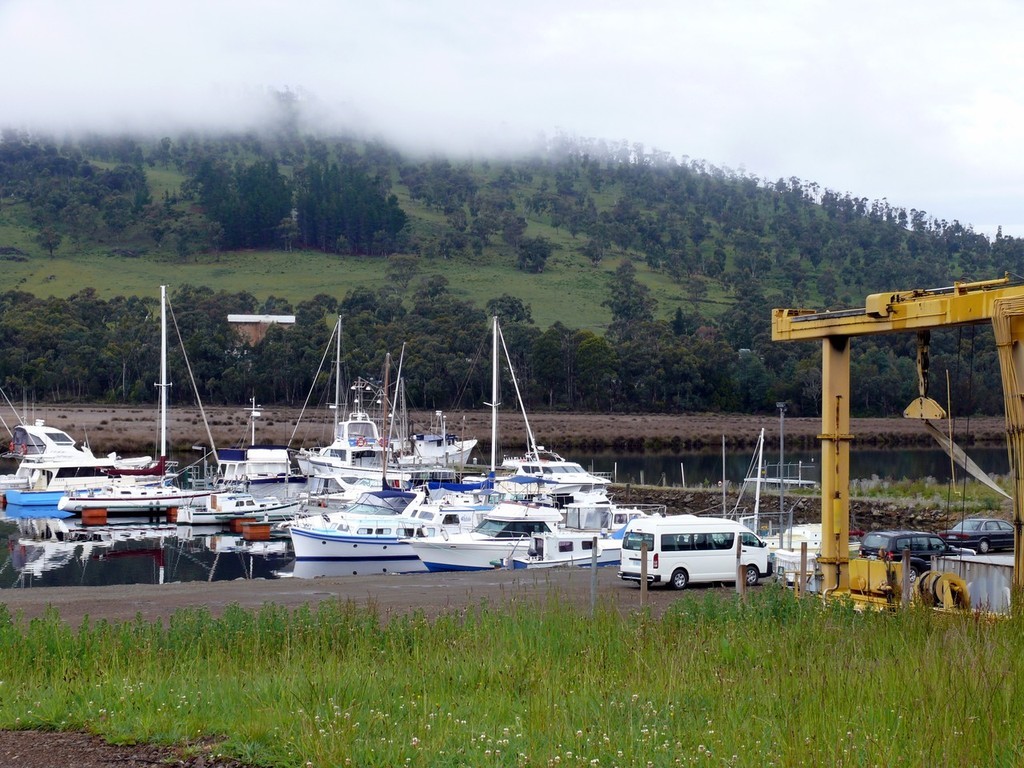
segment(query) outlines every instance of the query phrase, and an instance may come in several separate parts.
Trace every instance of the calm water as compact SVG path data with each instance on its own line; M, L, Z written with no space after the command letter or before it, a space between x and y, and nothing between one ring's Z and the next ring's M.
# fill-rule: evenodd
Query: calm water
M312 572L309 563L293 574L294 559L289 538L249 543L216 527L172 526L140 520L120 520L110 526L82 529L76 519L64 521L73 533L47 537L45 512L9 508L0 512L0 589L74 585L91 586L138 583L155 584L176 582L316 576L353 574L352 565L331 573L329 563ZM566 456L595 471L609 472L616 481L679 485L685 475L686 484L716 486L722 478L721 453L638 455L603 453ZM941 483L949 480L949 459L939 450L854 450L851 455L851 478L934 478ZM786 453L787 476L818 480L820 453ZM971 457L990 474L1006 474L1009 468L1005 449L972 450ZM726 454L725 476L730 484L738 484L753 470L751 454ZM777 474L778 452L765 451L767 475ZM293 483L286 492L293 495L303 489ZM0 467L1 472L11 472L15 467ZM370 567L355 572L376 572ZM20 516L27 513L35 517L26 519Z

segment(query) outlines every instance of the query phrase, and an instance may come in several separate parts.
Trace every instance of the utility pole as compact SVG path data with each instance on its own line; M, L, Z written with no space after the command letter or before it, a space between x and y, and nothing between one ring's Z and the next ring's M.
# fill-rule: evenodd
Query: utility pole
M783 526L785 522L784 465L784 418L787 406L785 401L780 401L775 404L779 411L780 424L779 445L779 471L778 475L779 485L779 495L780 513L779 522L780 530L779 543L780 549L782 546L782 536ZM789 547L792 548L792 520L790 519L788 524L789 532Z

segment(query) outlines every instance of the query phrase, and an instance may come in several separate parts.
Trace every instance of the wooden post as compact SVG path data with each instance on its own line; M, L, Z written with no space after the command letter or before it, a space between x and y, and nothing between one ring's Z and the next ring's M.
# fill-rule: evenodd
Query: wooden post
M798 597L802 595L808 576L807 572L808 564L808 543L805 541L801 541L801 548L799 578L796 584L796 593Z
M910 548L905 548L902 553L902 588L901 605L905 608L910 605L911 597L911 582L910 577L911 573L910 560Z
M742 550L742 546L740 541L740 537L736 534L735 538L736 556L736 590L742 601L745 597L746 593L746 585L744 569L741 558Z
M591 568L590 591L590 612L592 618L595 614L596 608L597 579L598 561L598 536L593 536L592 541Z

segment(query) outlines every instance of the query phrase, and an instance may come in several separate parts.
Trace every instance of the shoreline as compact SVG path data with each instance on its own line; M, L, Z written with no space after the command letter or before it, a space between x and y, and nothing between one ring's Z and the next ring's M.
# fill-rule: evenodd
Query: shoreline
M687 413L683 414L616 414L539 412L528 416L537 443L555 451L683 452L720 451L724 435L727 449L744 450L754 447L762 427L769 445L778 445L780 423L777 415ZM79 443L87 442L98 455L114 452L125 455L158 451L159 434L157 408L95 405L38 406L23 414L26 420L44 419L45 423L68 432ZM298 408L264 408L256 426L256 441L299 448L328 444L332 439L333 424L319 408L315 414ZM935 448L934 440L915 419L892 418L851 418L854 445L876 448ZM204 408L211 435L219 448L247 445L251 435L249 409L242 407ZM185 452L210 443L199 408L171 409L168 415L169 451ZM985 416L953 421L955 441L962 446L1005 447L1005 418ZM446 414L447 429L460 437L479 439L478 450L490 450L491 418L490 410L453 411ZM821 420L817 417L790 417L783 423L786 445L793 449L818 449ZM506 454L525 450L526 430L520 414L499 416L500 446ZM426 431L434 412L414 411L409 414L410 431ZM4 414L8 427L18 422L16 415Z

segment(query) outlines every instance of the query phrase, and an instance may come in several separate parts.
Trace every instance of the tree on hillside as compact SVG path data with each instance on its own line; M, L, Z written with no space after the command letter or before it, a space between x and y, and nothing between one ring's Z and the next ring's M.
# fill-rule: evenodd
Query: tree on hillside
M631 261L626 260L618 268L609 281L610 297L601 303L611 310L613 318L609 331L620 337L628 335L631 328L640 323L653 321L657 302L650 296L650 289L637 280L635 267Z
M45 226L39 230L36 240L40 246L46 250L52 259L54 255L54 252L60 245L62 241L62 236L53 226Z
M555 245L543 237L539 236L530 238L522 238L517 247L518 256L517 267L525 272L536 273L542 272L548 259L555 249Z
M349 252L360 254L385 255L397 251L399 236L408 220L395 195L384 196L379 183L357 168L333 163L327 164L310 162L297 175L296 211L301 240L305 245L327 251L337 251L341 242Z

